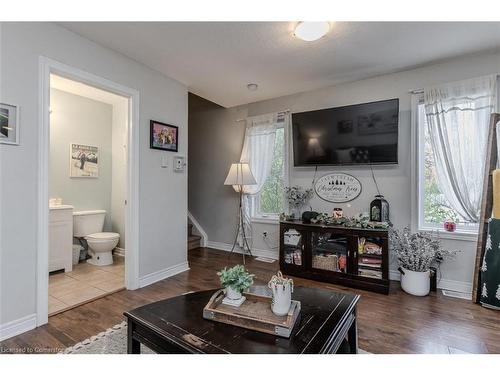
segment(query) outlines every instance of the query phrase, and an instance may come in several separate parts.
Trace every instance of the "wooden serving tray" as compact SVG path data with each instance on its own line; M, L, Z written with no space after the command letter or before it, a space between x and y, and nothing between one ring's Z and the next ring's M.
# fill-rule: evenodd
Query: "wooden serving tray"
M245 302L239 307L233 307L221 303L225 295L222 289L213 294L209 301L203 310L203 318L248 329L283 337L289 338L296 322L297 322L301 308L300 301L292 300L291 306L287 315L281 317L274 314L271 309L272 298L267 296L258 295L249 293L242 293L246 298Z

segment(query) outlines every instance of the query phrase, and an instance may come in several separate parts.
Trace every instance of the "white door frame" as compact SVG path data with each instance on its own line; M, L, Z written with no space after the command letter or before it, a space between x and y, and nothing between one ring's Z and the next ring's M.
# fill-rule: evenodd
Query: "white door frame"
M123 96L129 99L129 117L127 133L127 187L125 217L126 254L125 261L125 281L127 289L137 289L139 285L139 156L139 92L135 90L40 55L39 62L39 103L40 133L38 139L39 154L38 167L39 172L38 183L38 231L37 238L38 242L36 280L37 285L36 306L37 326L48 323L48 260L49 256L48 243L49 213L49 163L50 141L50 77L51 73Z

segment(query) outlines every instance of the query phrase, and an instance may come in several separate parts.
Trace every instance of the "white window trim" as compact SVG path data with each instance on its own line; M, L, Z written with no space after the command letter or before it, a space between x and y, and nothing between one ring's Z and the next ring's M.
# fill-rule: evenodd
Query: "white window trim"
M276 128L284 128L284 156L283 154L284 162L283 168L284 178L284 185L287 186L289 185L290 165L290 144L289 140L290 134L290 118L288 112L286 115L287 117L283 123ZM280 213L272 214L265 214L260 212L260 192L254 196L249 198L253 200L252 205L254 209L251 215L251 222L255 223L270 224L275 224L279 223L279 217ZM285 203L284 208L286 212L289 209ZM283 199L285 199L283 194Z
M274 216L269 216L257 217L259 216L252 217L251 221L252 223L265 224L278 224L279 222L279 215L277 216L272 215Z
M419 177L423 175L423 166L420 162L421 146L423 144L424 130L419 127L418 110L419 104L423 103L423 93L412 94L411 107L411 191L411 230L414 232L425 232L434 234L437 238L467 241L477 241L478 235L478 230L474 231L468 230L458 227L455 232L448 232L438 225L434 226L424 223L423 203L424 189L423 179Z

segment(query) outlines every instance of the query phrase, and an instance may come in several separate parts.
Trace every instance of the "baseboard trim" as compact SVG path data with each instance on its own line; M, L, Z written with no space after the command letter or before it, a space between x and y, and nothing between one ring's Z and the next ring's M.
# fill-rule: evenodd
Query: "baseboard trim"
M154 272L139 278L139 288L141 288L154 283L173 276L175 275L189 270L189 265L187 261L159 271Z
M118 247L117 246L114 250L114 254L120 256L125 257L125 249Z
M13 321L2 324L0 324L0 342L9 338L16 336L32 329L36 328L36 314L31 314L24 317Z
M272 259L277 260L279 259L279 255L277 251L261 249L252 248L252 252L253 256L258 257L263 257ZM229 252L232 248L232 244L222 243L220 242L208 241L206 247ZM242 250L240 246L236 246L234 252L241 254Z
M439 279L437 287L441 289L453 291L460 292L472 295L472 283L458 281L446 279ZM400 272L396 270L389 270L389 276L390 280L400 281Z

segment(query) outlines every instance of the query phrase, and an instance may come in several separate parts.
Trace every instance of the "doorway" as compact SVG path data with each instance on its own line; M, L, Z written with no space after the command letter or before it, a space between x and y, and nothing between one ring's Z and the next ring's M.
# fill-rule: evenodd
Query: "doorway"
M120 289L120 281L115 276L121 276L121 288L134 289L138 288L138 129L139 115L138 111L139 95L137 91L47 58L41 57L40 62L40 110L41 124L39 142L40 155L39 160L39 246L37 264L37 326L48 323L49 309L49 299L52 303L50 312L53 314L100 297L96 290L101 290L104 295ZM88 96L94 95L91 100L111 106L111 111L120 109L126 114L123 120L124 130L121 138L113 137L117 144L115 152L123 162L122 177L123 181L122 194L111 194L115 200L114 208L110 204L106 206L96 198L93 207L88 206L88 201L95 200L87 198L87 206L81 202L71 205L80 198L69 195L76 187L95 189L96 184L88 183L93 180L110 180L112 172L104 167L105 154L111 150L99 150L99 145L83 135L81 141L75 138L73 142L63 141L69 144L58 159L67 159L61 163L69 165L62 173L65 183L74 183L63 193L56 193L64 190L51 189L51 127L51 116L57 117L55 108L51 108L51 96L56 85L67 90L59 90L58 95L67 99L71 95L89 100ZM63 209L57 212L56 218L60 219L65 206L76 206L83 218L88 219L90 214L98 214L103 210L104 222L102 231L98 230L96 243L102 240L99 235L109 238L108 232L120 234L117 245L112 254L113 265L99 253L100 257L93 257L99 245L91 246L90 254L85 254L89 249L90 240L83 235L73 238L75 247L71 251L72 259L79 251L85 259L75 264L75 269L80 268L79 272L73 273L72 264L68 266L71 271L65 272L66 266L55 265L51 250L54 235L49 235L49 226L53 217L52 208L56 207ZM63 269L55 276L62 281L56 294L60 294L61 284L71 284L76 287L73 300L69 295L58 300L65 304L54 307L54 290L49 287L49 268ZM110 213L117 212L116 200L121 201L122 212L115 215L123 223L111 223ZM84 273L94 273L93 280L85 279ZM85 118L79 127L85 128ZM78 245L83 245L83 249L77 250ZM100 286L92 285L101 280ZM108 103L116 100L115 105ZM61 199L60 195L64 195L66 199ZM67 215L66 220L74 215ZM66 230L71 225L66 223ZM66 249L66 265L68 261ZM85 281L91 283L84 286ZM49 298L49 290L53 293ZM86 297L78 296L83 293Z

